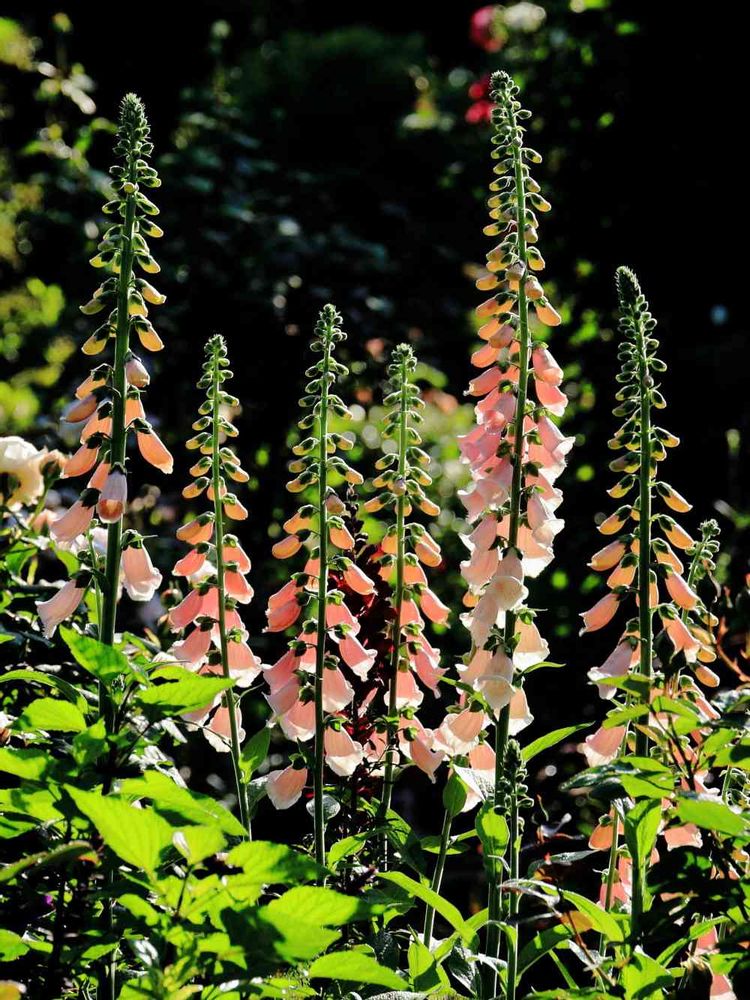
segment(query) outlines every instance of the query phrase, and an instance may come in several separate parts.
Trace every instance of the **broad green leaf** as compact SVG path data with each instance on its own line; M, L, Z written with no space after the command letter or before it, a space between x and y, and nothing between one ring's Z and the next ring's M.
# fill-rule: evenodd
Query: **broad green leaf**
M633 807L626 812L624 818L624 833L627 845L634 861L640 860L640 867L646 867L653 849L662 817L662 803L654 799L646 799L636 803Z
M224 849L226 842L224 835L218 828L205 826L188 826L174 833L172 841L177 850L183 855L190 865L195 865Z
M229 864L243 869L248 880L262 884L282 884L311 881L319 877L323 872L313 859L283 844L264 841L244 842L231 850L227 858Z
M66 785L66 790L81 811L94 825L107 846L124 861L133 867L153 873L159 867L162 852L172 845L173 827L152 809L141 809L120 798L111 795L81 790Z
M17 934L9 930L0 929L0 961L5 962L10 962L24 955L30 950L30 946Z
M750 742L745 741L728 746L726 741L720 750L717 752L714 761L714 765L718 767L733 767L747 771L750 771ZM731 739L731 736L724 731L725 740Z
M509 840L509 831L507 822L504 816L496 812L491 802L485 802L477 812L476 825L476 830L483 847L484 864L489 876L494 879Z
M382 911L382 907L372 905L360 897L350 897L331 889L314 886L303 886L290 889L281 896L271 901L265 909L276 918L282 915L297 919L302 915L306 922L324 927L338 927L355 920L368 918Z
M240 766L243 780L248 783L257 769L265 760L269 751L271 731L268 727L264 727L245 743L241 753Z
M78 664L99 680L106 684L110 683L116 678L124 676L131 676L133 672L126 656L119 650L94 638L79 633L70 628L62 627L60 631L62 637Z
M233 681L227 678L196 674L178 667L181 675L179 679L156 684L138 693L135 700L148 715L171 716L210 707L216 696L233 686Z
M622 970L621 978L625 991L625 995L640 1000L662 1000L674 983L671 974L658 963L640 950L636 950Z
M454 905L427 886L413 879L401 872L388 872L380 874L380 878L393 883L420 899L437 912L460 934L464 941L469 942L475 937L475 932L463 919L459 911Z
M417 939L411 942L408 951L408 966L410 980L415 989L425 992L431 991L441 986L445 987L449 986L449 978L437 961L435 956L425 945L422 941Z
M51 698L39 698L28 704L14 725L15 729L27 732L35 730L70 732L80 732L86 729L87 725L84 715L76 706L67 701Z
M5 747L0 749L0 772L11 774L28 781L39 781L49 769L54 767L55 762L48 752L37 748Z
M581 730L590 727L590 722L585 724L573 725L555 730L540 737L521 750L523 761L528 763L534 757L543 751L556 745L568 737Z
M381 965L373 955L362 951L340 951L324 955L314 961L309 970L310 978L320 978L382 986L398 990L407 986L406 981L394 971Z
M686 823L691 823L699 827L730 836L738 836L744 834L750 834L749 822L747 817L733 811L728 805L714 798L703 796L693 796L685 794L679 797L676 808L677 816Z
M119 791L121 795L133 798L146 798L152 800L158 810L177 813L181 818L200 825L215 825L224 833L231 836L246 837L246 832L241 823L224 807L210 796L195 792L177 784L168 774L151 770L137 778L127 779L121 783Z

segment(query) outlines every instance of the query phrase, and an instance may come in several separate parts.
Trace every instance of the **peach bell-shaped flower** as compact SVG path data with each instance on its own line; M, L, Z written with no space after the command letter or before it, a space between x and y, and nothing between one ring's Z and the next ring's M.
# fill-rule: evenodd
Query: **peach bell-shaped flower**
M118 466L110 470L102 488L97 507L98 517L105 523L113 523L119 520L123 515L127 499L127 481L124 473Z
M150 601L162 582L162 574L153 565L149 554L139 537L135 537L131 542L126 541L122 554L122 560L123 582L129 597L135 601Z
M300 798L308 779L308 769L300 769L290 766L284 769L271 772L267 775L264 788L274 807L279 810L287 809L294 805Z
M79 606L86 592L87 585L82 583L77 577L67 581L49 600L35 604L41 621L44 633L49 639L53 636L59 624L69 618Z

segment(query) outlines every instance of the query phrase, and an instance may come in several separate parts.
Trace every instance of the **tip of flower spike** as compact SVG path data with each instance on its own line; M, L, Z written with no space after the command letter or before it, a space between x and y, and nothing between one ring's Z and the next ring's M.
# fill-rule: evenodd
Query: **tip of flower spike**
M492 73L490 79L490 94L494 96L504 94L509 88L513 86L513 82L512 78L506 71L500 70Z
M634 272L629 268L625 266L621 266L617 269L615 278L618 297L621 308L634 308L642 294L639 282Z
M320 322L325 324L328 327L342 323L342 318L335 306L333 304L327 303L321 310L319 317Z
M149 155L151 151L149 140L150 127L147 118L143 101L135 93L127 93L121 101L117 138L122 147L121 152L134 151L139 154Z
M416 366L417 360L413 349L409 344L401 343L395 347L392 353L392 363L396 365L406 364L407 368L411 371Z

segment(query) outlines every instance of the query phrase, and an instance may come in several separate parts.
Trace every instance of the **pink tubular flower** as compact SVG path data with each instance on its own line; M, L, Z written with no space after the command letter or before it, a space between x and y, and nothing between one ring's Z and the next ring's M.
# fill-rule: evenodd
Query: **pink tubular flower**
M122 517L127 499L127 482L124 473L116 469L110 471L103 486L97 505L97 512L101 521L105 523L114 523Z
M587 737L581 747L590 767L608 763L615 759L618 755L626 733L626 727L617 726L607 729L601 728Z
M484 713L465 709L457 714L448 714L435 734L434 745L436 749L442 749L449 755L468 754L477 744L479 735L486 724L487 718Z
M80 498L67 511L54 521L50 530L54 538L60 543L70 543L86 532L92 520L95 506L93 502L87 507Z
M327 728L324 737L325 760L327 764L335 774L344 777L349 777L361 763L364 758L363 748L360 744L354 741L344 729L336 730Z
M595 631L604 627L611 621L617 610L619 603L619 599L617 595L613 593L608 593L595 604L589 611L581 613L584 625L579 634Z
M49 638L53 636L59 624L69 618L76 611L84 596L86 588L79 586L78 580L72 579L66 582L51 598L43 602L36 602L37 611L41 620L44 633Z
M146 432L137 431L136 435L137 445L144 460L167 475L173 471L174 460L171 454L153 429Z
M667 575L665 585L668 592L673 601L681 608L687 610L692 610L697 604L699 599L697 595L684 579L683 577L676 572L672 572Z
M629 642L621 641L600 667L591 669L588 674L589 678L598 685L599 695L605 699L611 699L616 694L616 688L607 683L608 679L625 676L630 668L638 659L638 650L632 646Z
M287 809L294 805L300 798L308 779L307 769L297 769L290 766L282 770L278 770L268 773L264 787L266 792L274 807L279 810Z
M71 458L67 462L61 478L74 478L81 475L84 475L92 470L96 464L99 454L99 447L90 447L86 444L82 444Z
M125 588L132 601L147 601L151 600L162 581L162 575L153 565L148 552L143 545L130 545L123 549L122 558L122 566Z

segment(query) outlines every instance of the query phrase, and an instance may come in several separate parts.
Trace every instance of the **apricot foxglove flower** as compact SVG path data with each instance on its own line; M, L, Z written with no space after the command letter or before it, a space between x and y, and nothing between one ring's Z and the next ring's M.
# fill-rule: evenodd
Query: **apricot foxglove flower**
M202 376L197 386L207 391L193 429L196 433L187 443L188 449L200 455L190 470L193 481L182 493L187 499L205 494L212 508L178 529L177 537L191 546L190 552L179 559L173 573L185 578L191 588L186 597L169 611L168 619L173 629L186 634L170 648L175 659L193 670L209 673L222 673L240 688L248 686L260 673L262 665L247 643L248 634L239 615L238 606L249 603L254 593L245 577L252 566L236 535L226 532L225 518L241 506L237 497L228 490L228 480L246 481L247 477L235 453L225 440L237 437L237 430L226 415L227 408L236 408L240 402L223 387L232 376L224 339L217 335L207 341ZM220 697L216 705L200 717L206 737L216 749L229 751L232 755L242 822L247 827L249 823L247 793L239 767L242 733L238 699L231 689Z
M365 509L390 512L393 516L380 546L378 575L392 584L392 606L388 640L387 751L380 813L385 816L389 808L398 756L399 734L404 713L412 714L422 701L422 685L437 695L437 685L441 676L440 653L424 636L425 618L438 625L446 622L450 611L431 590L421 563L428 565L440 557L440 550L425 526L412 518L415 509L432 518L440 511L424 492L433 483L428 471L430 462L417 428L422 419L421 411L425 405L414 379L418 362L410 345L404 344L395 347L388 370L388 392L384 401L386 409L382 430L383 456L375 463L378 474L372 483L377 492L365 505ZM428 774L435 775L431 759L418 753L417 760L428 761Z
M678 445L678 438L653 423L654 413L666 405L657 383L666 366L657 356L658 342L653 334L656 324L634 274L625 267L616 272L621 314L619 356L622 363L615 415L624 421L609 443L611 448L621 454L609 466L620 478L608 494L618 500L628 500L598 526L600 531L612 539L592 557L590 567L607 575L608 593L583 615L584 632L605 627L615 616L620 605L633 605L636 616L626 624L625 633L605 663L589 672L604 697L613 697L614 687L606 684L607 677L621 677L632 667L648 678L655 673L654 615L660 619L663 631L657 639L668 659L678 654L696 670L716 657L712 649L711 618L694 587L716 547L712 521L701 527L702 539L696 543L671 514L690 511L689 502L668 483L659 478L659 466L666 456L666 449ZM699 556L687 577L683 563L672 546ZM645 751L644 733L638 731L639 752ZM667 509L658 511L659 502Z
M347 507L333 485L361 485L363 478L341 455L352 447L351 439L333 429L332 418L347 419L352 415L332 387L348 370L334 358L336 346L346 338L336 307L327 304L320 313L311 347L321 358L305 372L309 380L301 404L308 411L299 422L299 428L307 434L294 447L289 469L293 476L286 488L293 494L309 493L311 502L304 503L284 524L286 535L273 546L274 557L284 560L294 558L310 538L306 564L269 600L267 631L284 632L306 614L287 652L265 673L270 691L268 699L286 736L303 744L314 738L313 759L315 856L321 865L325 861L323 799L325 761L336 775L350 775L363 759L363 746L344 729L339 714L350 705L355 693L345 671L367 674L374 658L357 641L360 625L348 606L346 589L341 585L345 579L355 580L358 593L374 586L361 566L353 573L354 538L344 519Z
M137 272L152 274L160 270L150 251L147 239L163 235L153 220L159 211L145 192L161 185L156 171L148 162L153 150L143 103L132 93L122 100L115 150L119 160L110 170L113 182L113 198L102 207L105 215L114 217L112 225L104 233L90 265L102 271L105 278L81 310L86 316L103 313L107 317L83 345L84 355L99 356L111 342L113 359L98 364L77 388L74 399L63 415L63 420L79 425L81 446L65 467L65 478L91 475L80 499L60 519L52 534L67 545L90 528L94 509L100 521L108 525L108 541L104 571L105 580L100 639L113 643L121 569L123 517L127 509L127 450L129 436L135 432L140 450L146 459L164 472L171 471L171 457L146 420L140 394L150 379L144 365L132 350L132 338L137 336L148 349L154 342L143 334L153 330L148 317L149 305L161 305L166 298Z
M491 295L476 308L481 344L471 361L482 372L469 384L468 395L475 398L476 426L458 442L472 481L460 494L472 531L465 539L470 555L460 568L469 587L463 619L473 638L473 653L499 650L504 656L502 672L477 673L473 696L495 722L495 799L499 800L505 745L513 714L517 730L533 720L519 685L522 680L521 661L514 659L521 640L521 625L528 630L535 616L525 605L528 580L537 576L552 561L554 539L564 524L555 514L563 497L555 482L565 467L572 440L563 436L553 419L563 416L567 400L560 387L563 374L544 340L534 338L534 318L541 326L554 327L561 321L537 276L546 266L538 247L538 214L550 208L530 170L542 157L525 143L523 123L531 116L518 103L518 88L507 73L492 75L494 172L489 205L491 222L483 232L499 241L487 255L487 269L477 282L478 289ZM490 894L490 928L487 954L498 955L499 940L494 921L498 920L499 894L493 889ZM543 661L545 643L527 642L522 664L527 668ZM493 656L484 665L496 664Z

